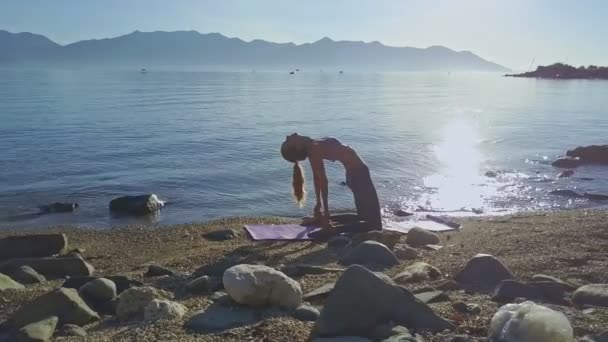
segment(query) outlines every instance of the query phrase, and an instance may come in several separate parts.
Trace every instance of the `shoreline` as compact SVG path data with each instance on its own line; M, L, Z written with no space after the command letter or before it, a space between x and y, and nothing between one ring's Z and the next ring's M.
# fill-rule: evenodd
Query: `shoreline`
M291 222L295 219L248 217L222 219L200 224L182 224L150 229L140 225L100 230L71 227L40 227L26 232L60 232L66 234L71 248L83 248L82 257L96 268L96 275L124 275L147 284L176 292L197 268L203 265L213 265L232 258L241 258L244 263L263 264L277 269L296 264L308 264L336 268L340 253L328 248L326 242L256 242L249 239L241 228L246 223L268 223ZM460 230L439 234L442 248L436 251L418 249L419 256L413 260L403 260L400 265L385 270L369 268L393 276L412 262L422 261L437 267L442 273L441 279L422 281L405 287L414 292L426 288L435 288L455 275L472 256L481 253L493 254L512 271L518 281L529 281L533 275L540 273L557 277L578 287L590 283L608 283L608 274L605 270L608 263L608 234L604 222L608 222L608 212L598 209L582 209L553 212L529 213L487 217L452 218L463 226ZM273 341L306 341L312 327L311 323L299 321L283 314L272 314L258 323L217 334L194 334L183 327L184 321L193 313L210 305L211 300L209 295L181 296L175 300L189 308L189 312L182 320L149 324L122 323L109 316L104 316L101 322L88 327L90 341L130 341L138 339L165 341L240 341L256 336L264 336ZM447 290L448 301L429 305L435 312L449 319L457 316L451 305L459 300L481 306L481 315L461 317L453 334L464 334L479 338L487 336L488 322L500 305L486 295L468 293L461 290ZM571 322L576 337L600 333L608 327L608 308L596 308L588 314L573 306L546 305L565 314ZM48 291L61 285L61 280L30 286L24 291L0 292L0 322L9 317L19 306ZM338 278L339 273L307 274L296 278L305 294ZM142 275L149 264L158 264L169 268L180 276L165 278L147 278ZM219 229L237 229L241 234L233 240L221 241L209 241L201 235ZM12 231L0 230L0 238L8 235L27 233L22 230ZM440 335L425 336L427 342L444 341ZM323 302L311 301L312 305L320 309ZM57 338L56 341L77 341L69 338Z

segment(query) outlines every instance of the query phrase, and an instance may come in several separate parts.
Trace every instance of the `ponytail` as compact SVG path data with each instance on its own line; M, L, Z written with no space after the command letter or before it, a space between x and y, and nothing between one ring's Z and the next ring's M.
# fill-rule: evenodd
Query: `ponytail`
M302 207L305 201L306 193L304 187L304 183L303 170L297 161L294 163L293 174L293 179L292 183L293 187L293 195L295 200L299 207Z

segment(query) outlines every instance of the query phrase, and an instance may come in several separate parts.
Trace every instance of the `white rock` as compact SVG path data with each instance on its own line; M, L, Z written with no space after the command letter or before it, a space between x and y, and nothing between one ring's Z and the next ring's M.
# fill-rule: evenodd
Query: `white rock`
M116 310L116 315L119 320L139 319L143 318L146 306L154 299L170 299L171 295L165 291L146 286L144 287L133 287L123 292L118 298L118 304Z
M509 304L501 307L491 320L489 331L489 342L570 342L574 341L573 330L567 318L562 314L540 305L528 301L520 304Z
M283 273L267 266L259 265L254 265L242 264L231 267L224 272L223 279L223 283L226 291L237 303L257 306L270 305L274 305L289 309L294 309L300 306L302 299L302 291L298 282L290 278Z
M167 300L154 299L145 307L144 314L144 320L149 321L168 320L179 319L183 317L187 312L187 308L183 305L179 303Z

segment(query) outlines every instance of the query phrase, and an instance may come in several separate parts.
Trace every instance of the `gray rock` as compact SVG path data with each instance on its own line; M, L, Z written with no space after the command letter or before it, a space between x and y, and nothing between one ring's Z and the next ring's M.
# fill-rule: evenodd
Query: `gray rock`
M234 239L239 236L239 232L237 230L233 229L225 229L223 230L219 230L210 232L203 234L203 237L209 240L214 241L224 241Z
M145 308L153 299L171 299L171 295L165 291L147 286L142 287L133 287L123 292L118 298L118 303L116 309L116 313L117 319L124 321L134 319L143 319Z
M42 214L62 213L73 212L76 208L80 207L78 203L66 203L56 202L48 205L42 205L38 207L40 210Z
M419 252L415 249L404 244L397 244L393 250L394 253L397 258L401 260L411 260L419 258L420 256Z
M535 282L553 282L560 285L564 288L564 290L568 292L572 292L576 290L576 286L573 285L554 277L542 274L537 274L532 276L532 280Z
M238 303L247 305L262 306L268 305L273 306L277 306L288 309L294 309L301 305L302 299L302 292L299 283L279 271L269 267L261 265L251 265L243 264L232 267L225 272L223 278L223 282L226 292Z
M368 241L375 241L380 243L392 250L399 241L404 234L395 231L385 230L374 230L376 231L371 231L360 233L354 236L352 241L353 245L357 245L363 242Z
M304 264L292 264L286 266L281 269L282 272L291 277L298 277L306 275L312 274L319 275L317 274L338 273L345 271L343 268L336 268Z
M165 267L158 265L154 264L148 266L148 270L147 271L144 275L144 277L155 277L168 275L169 276L175 275L173 271Z
M551 163L552 166L562 168L575 168L583 164L578 158L564 157L562 157L555 160Z
M159 200L155 194L145 194L147 195L129 196L120 197L112 200L109 205L110 211L123 214L136 215L136 216L149 214L160 210L165 204L164 202Z
M103 314L108 315L112 315L112 316L116 315L116 312L118 304L118 297L116 297L112 299L111 300L100 303L94 303L92 304L96 304L95 309L97 312Z
M62 328L59 334L61 336L68 336L83 337L87 336L87 332L84 329L77 325L71 324L65 324Z
M437 279L441 277L441 272L435 267L429 264L422 262L417 262L410 265L403 269L399 274L394 277L394 281L400 284L405 284L422 281L428 280L432 280Z
M424 331L437 332L452 328L452 324L434 313L428 306L415 298L413 294L388 280L380 277L360 265L353 265L347 269L337 282L333 292L329 296L313 330L313 336L366 336L375 326L392 321L403 326Z
M4 272L24 266L29 266L46 277L54 277L63 278L69 276L91 276L94 270L93 266L84 261L82 258L76 257L72 257L68 258L23 258L11 259L0 263L0 272Z
M460 289L460 285L456 282L452 280L448 280L435 287L438 289L444 291L455 291Z
M340 249L344 248L350 245L352 241L349 237L341 235L339 235L333 237L329 239L327 245L329 248Z
M371 340L363 337L355 336L339 336L335 337L320 337L312 339L312 342L374 342Z
M307 305L302 305L296 309L293 313L293 317L299 320L304 321L309 321L313 322L317 320L320 314L319 310L311 306Z
M398 265L399 261L395 255L384 245L375 241L365 241L352 249L341 261L341 263L346 265L361 264L375 264L385 266L391 266Z
M209 308L197 312L186 322L185 326L197 333L204 333L215 332L250 325L258 321L256 313L253 309L245 307L227 307L216 304L212 304Z
M68 243L67 238L64 234L37 234L35 235L11 236L0 239L0 259L15 258L44 257L63 253L67 248Z
M447 301L449 300L449 296L442 291L431 291L427 292L423 292L415 294L415 297L422 302L426 304L430 304L435 303Z
M443 342L475 342L478 340L473 337L466 335L454 335L450 336L446 336L442 341Z
M369 336L372 340L377 341L383 341L393 336L400 335L407 335L412 336L407 328L400 326L394 326L394 324L381 324L374 328Z
M494 171L486 171L484 175L487 177L491 178L495 178L497 177L497 173Z
M0 292L4 291L5 290L13 290L24 289L25 287L21 284L15 281L7 275L0 273Z
M51 316L57 316L62 323L69 323L79 325L84 325L99 320L98 314L91 309L80 297L77 291L73 289L59 288L43 295L24 305L15 312L11 320L13 326L18 328L47 318Z
M236 304L228 294L224 291L216 291L208 298L212 301L219 304L223 305L227 305Z
M112 299L117 296L117 291L116 286L114 282L108 279L104 278L99 278L91 281L85 284L79 289L79 293L86 299L90 300L94 302L104 302L108 301Z
M574 293L572 299L573 303L579 306L587 305L601 307L608 307L608 284L588 284L590 285L585 285L577 289Z
M501 281L514 278L513 275L509 269L493 256L485 254L479 254L468 261L464 268L455 275L454 280L463 288L470 291L485 293L491 293Z
M424 342L424 341L420 336L420 338L412 336L411 334L398 334L400 335L395 335L383 340L382 342Z
M579 342L608 342L608 330L598 334L592 335L588 335L582 338Z
M564 190L560 189L558 190L553 190L548 193L550 195L565 197L570 198L580 198L584 196L572 190Z
M224 286L220 278L216 277L206 276L201 276L191 281L186 284L186 289L189 293L198 294L206 293L219 290Z
M335 287L335 283L328 283L308 293L303 296L303 299L308 300L319 297L324 297L328 295L334 288Z
M558 175L557 178L567 178L573 175L574 174L574 170L563 170L565 171L561 171Z
M439 236L434 233L419 227L414 227L408 231L406 242L409 246L415 247L419 247L430 244L439 244L440 240Z
M58 317L52 316L42 320L28 324L20 328L17 332L17 342L46 342L50 341L54 333L56 326L58 322Z
M496 288L493 294L492 299L499 302L510 302L515 299L519 297L531 300L540 300L542 301L545 297L542 291L536 287L523 283L513 280L502 280Z
M129 288L143 286L142 282L130 279L125 276L105 276L104 278L108 279L114 282L117 290L117 294L120 294ZM75 276L67 279L62 285L62 287L67 288L71 288L78 289L87 283L98 278L91 276Z
M33 284L45 282L46 278L40 274L30 267L25 265L21 266L15 270L10 272L8 275L14 280L22 284Z
M582 195L586 198L593 201L607 201L608 199L608 195L602 194L598 194L588 193L586 192Z
M187 313L188 309L183 305L179 303L167 300L154 299L145 307L144 312L144 320L151 322L161 320L171 320L180 319Z

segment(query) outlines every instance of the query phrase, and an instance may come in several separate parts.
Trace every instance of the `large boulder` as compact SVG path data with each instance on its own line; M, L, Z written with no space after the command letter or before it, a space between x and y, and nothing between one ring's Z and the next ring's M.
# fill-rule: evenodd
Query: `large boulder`
M566 156L574 158L579 158L582 163L589 164L608 164L608 145L589 145L591 146L578 147L572 150L568 150L566 153Z
M24 305L15 312L11 320L13 326L19 328L31 323L37 322L52 316L57 316L61 324L71 323L78 325L84 325L99 320L99 316L82 300L77 291L73 289L59 288L43 295Z
M494 256L486 254L478 254L468 261L464 268L455 275L454 280L463 288L470 291L485 293L491 293L501 281L514 278L510 270L497 259Z
M381 243L374 241L365 241L355 247L341 259L341 263L345 265L360 264L375 264L383 266L391 266L398 265L399 261L390 249Z
M429 264L422 262L417 262L410 265L405 268L398 274L394 277L394 281L399 284L405 284L422 281L429 280L433 280L441 277L441 272L435 267Z
M144 284L139 281L131 279L125 276L117 275L119 276L105 276L104 278L111 280L116 286L117 294L120 294L129 288L143 286ZM79 289L85 284L97 278L92 276L75 276L67 279L61 286L65 288L70 288Z
M9 272L22 266L29 266L39 273L47 277L63 278L69 276L91 276L95 268L80 257L66 257L64 258L27 258L11 259L0 263L0 272Z
M560 157L552 162L551 165L555 167L561 168L565 168L569 169L571 168L575 168L584 164L579 158L564 157Z
M608 307L608 284L588 284L590 285L585 285L577 289L573 294L572 300L574 304L581 306L586 305L596 306L601 307Z
M415 247L420 247L426 245L433 244L437 244L441 241L438 235L434 233L419 227L414 227L408 231L406 240L406 244Z
M241 264L230 268L226 270L223 276L223 283L226 291L237 303L258 306L271 305L291 309L297 308L302 303L302 291L298 282L290 278L283 273L279 271L269 267L261 265L255 265Z
M58 317L52 316L45 319L25 325L18 330L16 336L16 342L46 342L50 341L53 335L58 322Z
M187 291L193 294L198 294L211 292L219 290L223 287L222 280L217 277L206 276L202 276L192 280L185 285Z
M530 302L525 302L520 304L509 304L501 307L491 320L488 332L489 342L570 342L574 341L573 330L567 318L562 314L540 305Z
M552 282L557 284L564 288L565 291L570 292L575 291L577 288L573 285L555 277L547 275L541 274L537 274L532 276L532 281L535 282Z
M134 319L143 319L145 311L145 309L149 303L155 299L171 299L171 295L165 291L147 286L141 287L133 287L123 292L118 298L118 303L116 309L116 314L118 319L124 321Z
M112 200L109 205L110 211L122 214L137 215L146 215L160 210L166 203L160 200L155 194L145 194L147 195L129 196L124 196Z
M154 299L145 307L144 312L144 320L148 321L169 320L180 319L188 312L187 308L183 305L173 301L165 300Z
M8 275L14 280L22 284L32 284L45 282L46 278L42 275L37 272L29 266L23 265L16 269L11 271Z
M11 289L24 289L25 287L21 284L15 281L10 277L4 274L0 273L0 292Z
M379 324L386 324L390 322L421 331L439 332L453 327L451 323L437 315L425 304L416 299L412 293L405 289L394 284L391 280L379 276L359 265L353 265L347 269L337 282L334 289L327 299L313 330L313 336L319 337L330 336L366 336Z
M37 234L35 235L11 236L0 239L0 259L38 257L44 257L64 253L68 246L67 237L63 234Z
M80 287L79 292L84 298L93 301L91 302L102 303L108 301L116 297L117 293L116 284L112 281L108 279L104 278L99 278L91 281L87 283Z

